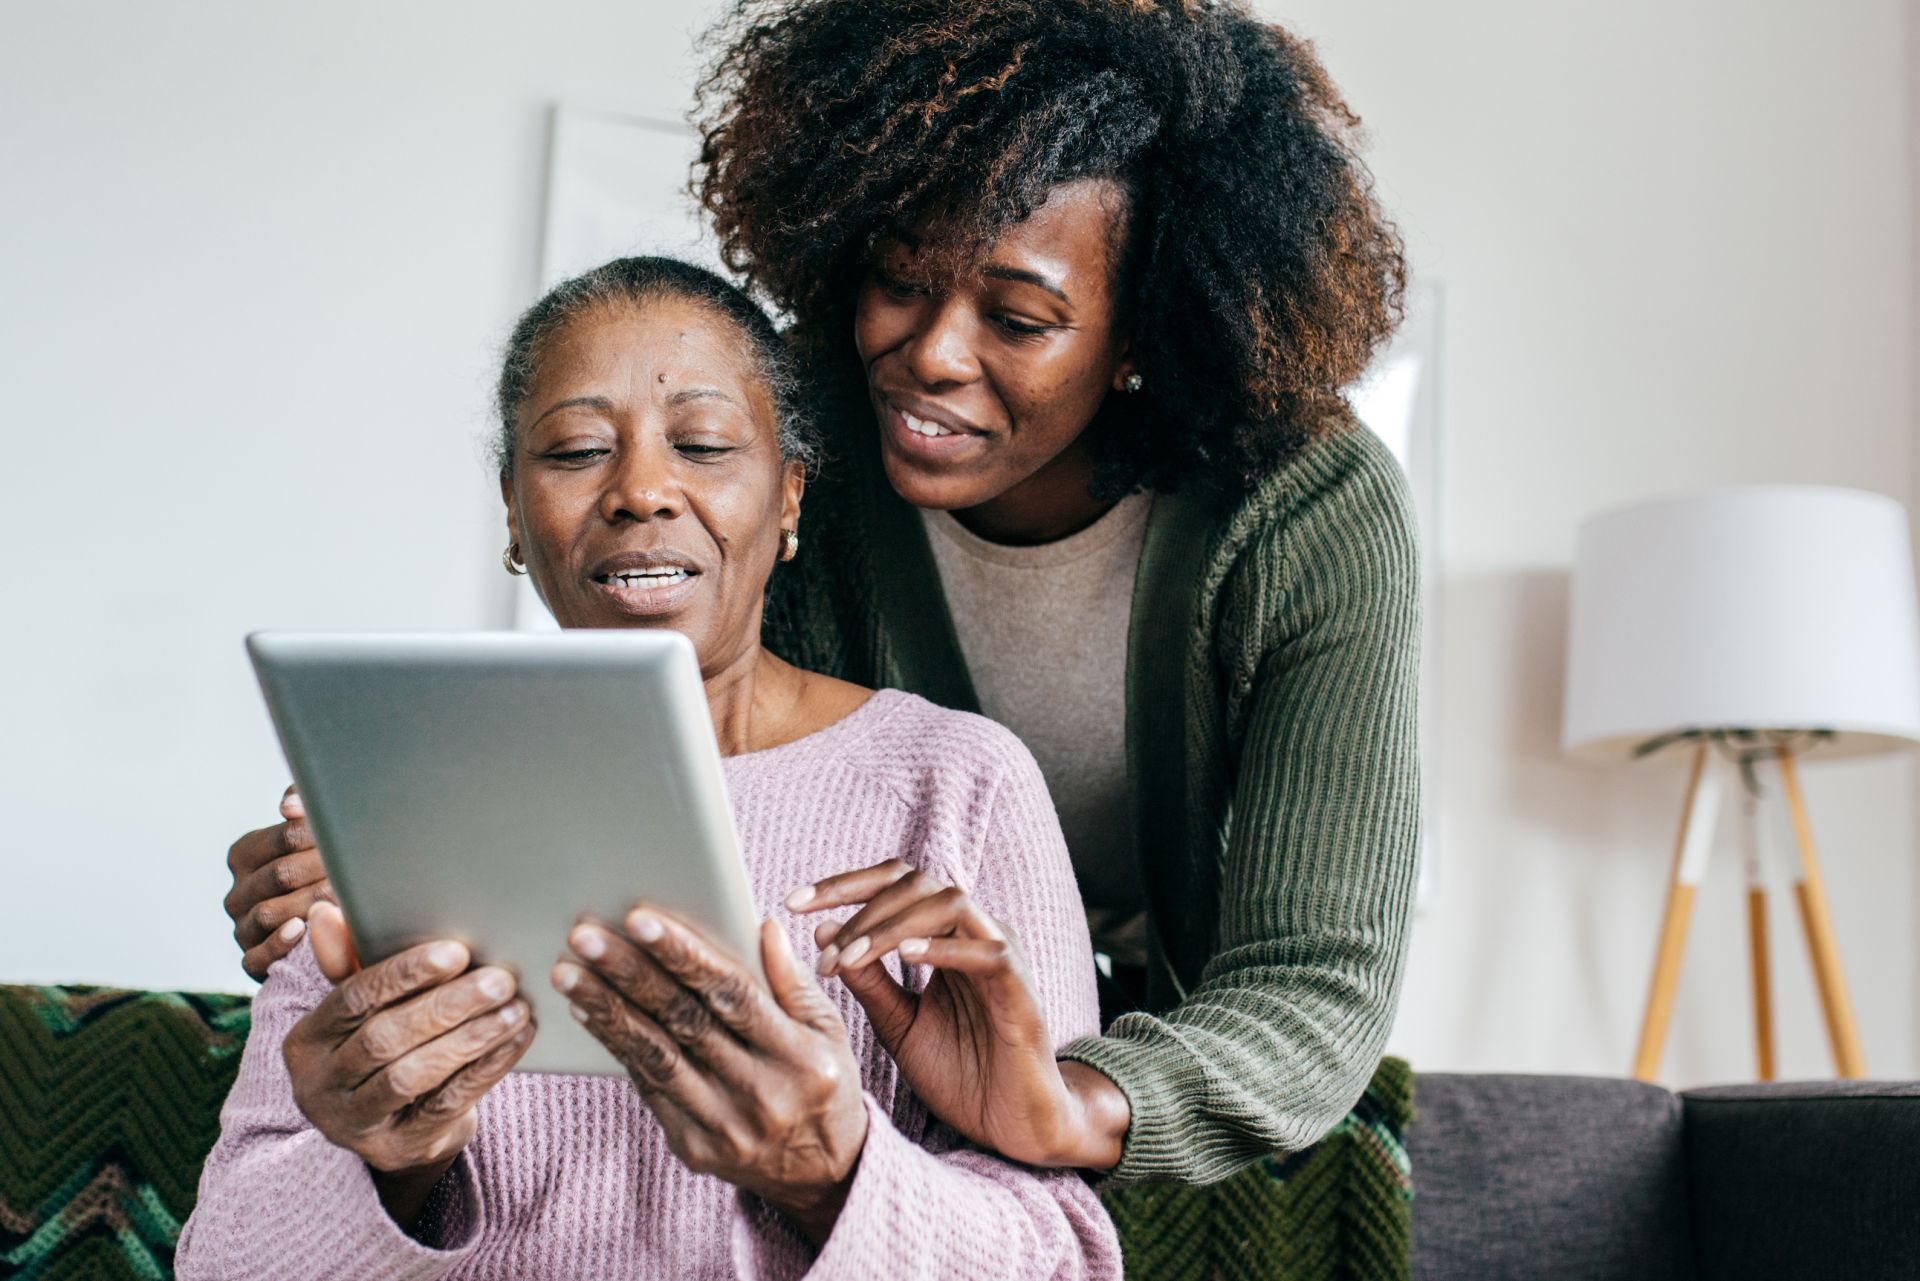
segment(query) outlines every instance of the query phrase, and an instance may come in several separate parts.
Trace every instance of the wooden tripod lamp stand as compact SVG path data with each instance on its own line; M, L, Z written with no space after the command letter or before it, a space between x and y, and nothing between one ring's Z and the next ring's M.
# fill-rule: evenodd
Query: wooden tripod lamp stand
M1691 765L1649 995L1633 1075L1649 1082L1658 1075L1696 889L1705 877L1721 797L1734 767L1755 805L1765 776L1777 777L1792 821L1798 857L1794 888L1838 1075L1859 1078L1866 1070L1800 779L1799 760L1884 752L1920 741L1920 627L1906 514L1897 502L1876 494L1831 488L1778 486L1729 489L1622 509L1589 520L1580 533L1573 584L1563 744L1573 755L1594 760L1683 759ZM1764 849L1758 823L1749 823L1748 901L1759 1078L1773 1079L1775 1068Z

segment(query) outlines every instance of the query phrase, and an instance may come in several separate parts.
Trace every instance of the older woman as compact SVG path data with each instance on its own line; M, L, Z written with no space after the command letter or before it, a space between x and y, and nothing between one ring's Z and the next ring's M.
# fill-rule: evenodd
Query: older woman
M1110 1277L1119 1273L1112 1230L1092 1192L1073 1174L1036 1172L963 1147L905 1087L858 1003L822 993L809 970L819 950L794 916L777 910L761 931L768 987L759 986L679 920L640 904L618 927L583 919L550 978L629 1077L507 1075L535 1032L512 975L443 940L358 969L336 910L315 910L305 945L273 967L257 999L253 1033L177 1257L181 1277L684 1276ZM1087 937L1063 843L1036 765L1013 736L983 719L799 670L761 648L760 617L768 577L797 551L807 444L792 413L787 353L762 312L718 277L668 260L630 258L558 287L519 322L499 385L509 549L564 627L674 627L694 641L722 749L751 881L763 903L856 859L901 858L922 874L973 888L942 899L947 970L904 970L914 1001L933 1011L971 999L969 968L1037 993L1040 1017L1063 1039L1093 1031L1097 1009ZM1019 929L1029 961L1024 965L995 919Z
M737 0L703 99L703 196L730 262L795 318L792 341L810 357L832 458L814 492L810 557L772 583L767 643L799 665L994 716L1032 747L1057 801L1097 946L1110 960L1104 1033L1046 1053L1027 999L987 1004L982 1056L932 1060L913 1087L974 1139L1025 1161L1200 1183L1321 1138L1361 1095L1387 1038L1402 981L1417 851L1419 570L1406 487L1393 459L1340 398L1397 323L1406 265L1355 149L1357 122L1308 45L1232 0L924 0ZM884 1031L911 1027L875 956L932 930L918 904L943 892L892 863L861 869L849 858L845 875L811 885L801 909L866 906L821 928L828 969L850 982ZM297 918L327 887L304 825L293 820L237 842L228 907L255 971L298 936Z

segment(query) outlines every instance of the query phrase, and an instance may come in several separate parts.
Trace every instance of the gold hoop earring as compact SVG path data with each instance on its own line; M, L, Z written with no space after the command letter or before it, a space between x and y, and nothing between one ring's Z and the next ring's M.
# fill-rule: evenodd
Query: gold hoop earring
M799 538L796 530L790 529L782 529L782 551L779 559L783 562L794 560L799 548Z
M520 552L517 540L509 543L502 553L502 562L505 569L510 575L523 576L528 572L526 566L520 562Z
M1128 373L1123 382L1123 387L1129 393L1138 393L1144 385L1144 379L1138 372Z

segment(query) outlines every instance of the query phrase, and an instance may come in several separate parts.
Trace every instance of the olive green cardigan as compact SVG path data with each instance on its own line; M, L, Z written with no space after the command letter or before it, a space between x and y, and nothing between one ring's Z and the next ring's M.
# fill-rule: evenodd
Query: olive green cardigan
M1307 1147L1341 1119L1361 1095L1380 1057L1397 1000L1414 885L1418 828L1417 697L1421 601L1413 519L1402 472L1379 440L1354 422L1300 450L1255 488L1228 494L1195 484L1155 496L1133 594L1126 679L1128 773L1152 924L1148 1006L1063 1052L1111 1077L1130 1100L1132 1119L1115 1180L1217 1181L1259 1156ZM777 572L769 591L765 641L793 663L867 685L903 688L955 709L978 710L920 518L884 479L869 411L850 407L830 419L827 462L805 495L800 556Z

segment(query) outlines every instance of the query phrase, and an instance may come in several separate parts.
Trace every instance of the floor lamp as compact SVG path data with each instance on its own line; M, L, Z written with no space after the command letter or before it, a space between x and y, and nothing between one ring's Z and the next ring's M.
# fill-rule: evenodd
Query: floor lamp
M1729 489L1623 508L1589 520L1580 532L1573 581L1562 745L1576 757L1597 760L1675 759L1688 763L1689 779L1668 881L1666 904L1633 1075L1652 1081L1659 1071L1696 890L1704 879L1720 802L1735 771L1752 796L1777 777L1792 824L1797 855L1794 889L1838 1075L1859 1078L1866 1070L1799 773L1799 761L1889 751L1920 741L1920 626L1907 517L1899 503L1874 493L1818 487L1778 486ZM1758 1075L1772 1080L1775 1062L1764 876L1759 850L1749 850L1748 904Z

